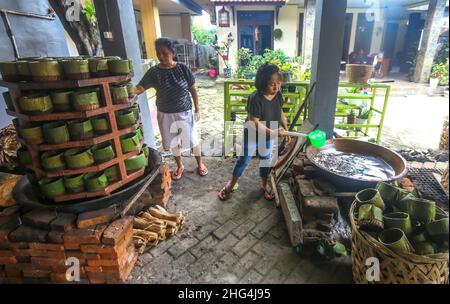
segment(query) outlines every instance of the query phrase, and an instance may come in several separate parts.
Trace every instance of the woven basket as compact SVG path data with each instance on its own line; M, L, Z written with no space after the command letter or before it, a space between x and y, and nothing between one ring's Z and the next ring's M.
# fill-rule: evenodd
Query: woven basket
M440 253L431 255L423 256L407 253L395 253L386 247L376 239L363 231L360 231L354 217L354 213L357 205L354 201L350 209L350 219L352 231L352 267L354 282L360 284L366 284L370 283L381 284L449 284L449 253ZM380 280L375 282L368 282L366 278L366 272L369 268L366 265L366 260L371 257L375 257L379 259L380 264Z
M346 73L348 82L353 83L362 84L366 84L371 77L374 69L372 65L351 64L347 64L346 67Z

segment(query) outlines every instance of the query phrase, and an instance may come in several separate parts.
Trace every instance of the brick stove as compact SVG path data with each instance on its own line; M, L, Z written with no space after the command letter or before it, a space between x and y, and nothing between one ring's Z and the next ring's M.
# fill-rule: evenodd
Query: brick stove
M339 241L345 244L350 242L350 230L348 225L344 219L346 202L350 202L356 193L348 193L338 192L331 183L317 175L317 171L307 159L305 154L300 153L295 159L282 180L277 187L278 197L288 228L292 245L296 247L313 243L320 240L335 241Z
M0 212L0 283L57 283L68 282L66 274L73 264L65 265L69 258L76 258L79 263L80 278L82 283L121 283L125 281L135 265L137 258L133 240L133 216L127 216L123 214L124 209L115 205L98 210L84 212L77 214L60 212L35 208L16 206L7 208ZM170 197L171 179L168 167L163 165L156 179L143 197L141 195L147 187L139 191L131 200L135 204L130 213L135 214L143 208L154 204L158 204L165 207ZM129 200L126 205L131 205Z

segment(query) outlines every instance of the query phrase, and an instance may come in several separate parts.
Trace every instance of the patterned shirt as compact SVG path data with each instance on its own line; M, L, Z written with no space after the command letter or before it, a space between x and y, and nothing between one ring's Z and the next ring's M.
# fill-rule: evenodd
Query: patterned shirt
M170 69L164 69L158 66L155 66L149 69L140 82L139 85L146 89L152 88L156 89L156 104L158 111L166 113L175 113L184 112L192 109L192 102L190 94L190 89L195 83L195 79L193 74L187 66L181 63L177 63L175 67Z

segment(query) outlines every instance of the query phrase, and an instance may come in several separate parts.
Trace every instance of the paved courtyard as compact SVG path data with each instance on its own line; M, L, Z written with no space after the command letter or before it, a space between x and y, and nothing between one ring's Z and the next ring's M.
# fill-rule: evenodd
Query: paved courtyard
M327 262L313 261L298 255L290 245L281 210L276 208L273 202L267 202L259 188L258 166L255 160L240 182L238 189L229 201L223 203L217 199L216 192L226 181L232 169L233 161L219 158L207 158L206 162L211 174L205 179L194 173L195 163L194 159L186 159L186 165L189 170L180 181L174 183L173 196L168 206L169 211L182 211L187 218L178 234L140 256L136 266L129 279L128 283L351 283L351 258L342 258Z

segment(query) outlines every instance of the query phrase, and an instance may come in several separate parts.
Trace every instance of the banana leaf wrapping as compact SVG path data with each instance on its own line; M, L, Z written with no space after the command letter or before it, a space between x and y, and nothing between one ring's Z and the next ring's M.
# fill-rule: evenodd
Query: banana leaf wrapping
M44 138L47 143L52 144L60 144L65 143L70 141L70 137L68 128L65 122L54 122L52 123L44 124L43 127Z
M43 153L41 156L41 165L46 171L51 172L56 172L64 170L66 165L65 166L64 152L62 151L50 151Z
M17 61L17 68L19 76L21 81L31 81L33 78L29 65L28 61L24 60L19 60L21 61Z
M380 242L395 252L414 252L414 249L407 238L403 231L397 228L392 228L384 230L381 234L380 233L379 240Z
M53 105L56 111L61 112L68 112L72 110L71 101L71 95L74 91L55 91L51 93L51 97Z
M88 167L93 165L95 162L93 155L90 149L78 149L74 148L76 149L70 149L65 152L64 155L65 160L68 168L73 169L80 169Z
M122 153L126 153L134 151L139 150L141 145L141 139L138 133L131 133L133 134L128 134L123 136L120 138L120 142L122 150Z
M19 73L17 67L17 63L15 62L0 62L0 73L2 77L3 80L9 82L18 82L20 79Z
M96 91L75 91L71 96L72 102L72 106L78 111L83 111L92 110L96 109L100 107L100 105L98 97L98 92Z
M89 61L89 69L91 74L96 77L101 77L109 75L108 59L104 58L90 58Z
M88 60L80 59L76 59L72 60L63 60L62 63L64 71L66 78L74 80L82 79L86 79L90 77L89 66Z
M108 161L114 159L116 155L113 147L111 143L107 142L105 143L94 145L91 149L93 153L94 157L94 158L97 164L100 164Z
M92 138L94 136L94 132L93 125L90 119L85 119L83 120L79 120L69 121L68 126L69 131L71 139L74 140L83 140Z
M135 113L131 110L122 110L124 111L120 111L116 112L116 118L119 128L125 128L133 126L136 122L136 120Z
M44 179L39 181L39 186L42 194L47 198L51 199L61 195L64 195L66 192L64 184L63 178L58 178L54 179Z
M110 73L117 75L127 75L133 72L132 60L122 59L114 59L108 61L108 65Z
M79 174L81 175L69 176L64 177L64 181L65 187L69 193L78 193L83 192L85 188L84 185L84 178L85 174Z
M110 132L110 128L109 121L105 116L100 116L102 117L97 117L93 119L92 120L93 130L94 128L95 133L100 134L105 134Z
M144 168L148 165L148 160L145 156L145 153L143 152L139 153L141 154L128 158L130 159L125 160L125 165L127 173L129 173L137 171Z
M427 223L434 221L436 216L436 202L432 201L415 197L411 194L402 199L399 203L399 207L401 211L408 213L410 215L411 219L416 220L420 222Z
M29 66L33 77L33 80L37 82L54 81L61 80L63 75L63 70L59 62L56 60L44 59L46 60L35 61L29 62Z
M111 183L120 180L120 171L118 166L116 165L111 167L110 167L105 170L105 174L107 177L109 183Z
M375 231L379 231L384 228L383 217L383 213L382 209L372 204L364 204L359 206L358 213L358 221L362 229L365 229Z
M91 172L93 173L89 173L84 176L85 187L88 192L95 192L104 190L108 185L108 180L104 172Z
M36 145L41 144L44 142L44 138L43 133L41 126L32 126L30 127L24 128L20 128L19 133L23 140L27 142L29 144Z
M31 114L41 114L48 113L53 111L53 104L49 95L45 94L32 94L30 95L25 95L19 98L19 103L20 107L23 112Z

